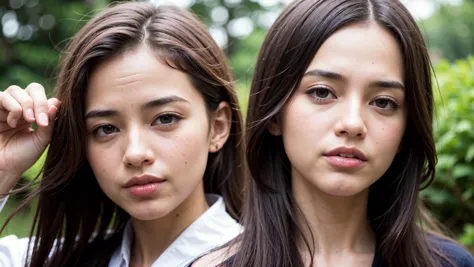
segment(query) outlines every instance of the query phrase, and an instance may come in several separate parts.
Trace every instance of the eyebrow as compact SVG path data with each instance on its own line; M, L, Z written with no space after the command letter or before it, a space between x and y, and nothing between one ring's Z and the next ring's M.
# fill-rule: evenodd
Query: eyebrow
M165 105L170 103L177 102L183 102L188 103L190 102L178 96L174 95L173 95L171 96L164 97L149 101L141 106L141 109L144 110L148 109ZM105 109L96 109L90 111L86 113L85 118L85 120L92 118L108 117L112 117L120 115L119 114L119 112L115 110Z
M316 76L338 81L346 82L347 80L344 76L338 73L333 72L324 70L317 69L313 69L305 73L304 76ZM382 88L389 88L405 90L405 88L403 84L397 81L393 80L387 80L383 81L382 80L378 81L375 81L371 82L369 86L371 87Z

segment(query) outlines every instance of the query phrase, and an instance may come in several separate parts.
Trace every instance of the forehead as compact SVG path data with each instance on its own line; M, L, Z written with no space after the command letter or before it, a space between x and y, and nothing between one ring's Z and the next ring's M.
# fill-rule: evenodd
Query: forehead
M363 24L357 24L345 27L337 31L326 40L317 52L311 63L309 69L318 68L337 72L349 77L367 76L369 74L379 76L390 76L394 79L399 78L403 83L403 61L401 51L398 43L391 33L376 23L365 23Z
M145 46L141 46L132 50L127 51L100 64L92 74L89 80L86 97L86 109L92 108L92 106L105 104L108 105L116 105L121 103L146 102L161 97L172 95L176 95L187 100L191 103L195 102L200 103L201 97L185 73L172 68L159 59L155 53Z

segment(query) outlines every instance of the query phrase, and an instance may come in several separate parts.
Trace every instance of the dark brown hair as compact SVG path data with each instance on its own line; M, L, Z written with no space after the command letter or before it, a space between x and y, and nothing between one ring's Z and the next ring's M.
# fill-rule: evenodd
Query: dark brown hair
M242 176L243 172L242 121L237 98L233 86L232 76L223 53L198 18L186 10L175 7L155 7L150 4L134 2L120 4L107 8L86 24L74 37L67 47L61 62L55 93L61 104L43 171L43 177L39 186L18 208L24 207L39 195L39 201L30 235L37 238L29 240L33 243L31 261L26 265L37 266L95 266L106 265L115 249L120 243L121 234L130 216L107 197L100 188L86 158L86 131L84 119L84 101L89 78L98 64L105 61L118 54L141 45L147 45L155 51L158 58L170 66L187 74L195 88L203 96L210 118L221 101L227 101L232 107L232 124L229 138L221 150L215 154L210 152L204 176L204 189L206 193L214 193L222 195L226 203L227 210L236 220L240 216L242 201Z
M303 267L303 261L297 245L297 240L302 237L309 251L314 251L308 238L302 236L302 224L296 220L299 209L292 195L291 164L285 152L281 137L270 135L269 130L272 123L278 120L279 115L294 93L310 63L321 46L331 35L341 28L357 23L377 23L390 32L400 45L404 66L408 118L403 140L403 150L396 156L389 169L369 190L368 217L376 236L379 248L388 266L402 266L419 267L439 265L439 258L447 259L438 249L429 242L425 231L420 227L421 213L419 190L423 184L428 185L434 177L436 160L434 140L432 132L433 104L431 66L422 35L415 21L400 1L386 0L296 0L285 9L268 32L259 55L251 87L246 130L247 160L251 178L244 210L244 232L236 241L240 248L233 260L233 267L271 266L280 267Z

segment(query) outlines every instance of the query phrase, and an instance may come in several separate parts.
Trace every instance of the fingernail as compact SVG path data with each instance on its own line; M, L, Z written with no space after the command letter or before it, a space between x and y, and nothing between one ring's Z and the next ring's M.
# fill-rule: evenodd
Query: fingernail
M41 113L39 116L39 121L42 125L47 126L48 124L48 118L46 114L45 113Z
M27 116L31 119L35 119L34 113L32 109L28 109L26 113L27 113Z

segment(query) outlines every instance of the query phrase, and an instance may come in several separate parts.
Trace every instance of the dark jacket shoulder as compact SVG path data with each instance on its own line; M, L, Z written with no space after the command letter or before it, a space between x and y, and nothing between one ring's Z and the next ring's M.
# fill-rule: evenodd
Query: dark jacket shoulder
M474 267L474 259L473 255L460 245L450 240L445 239L440 237L431 237L431 241L435 247L436 246L458 267ZM443 267L452 266L444 260L441 260Z

